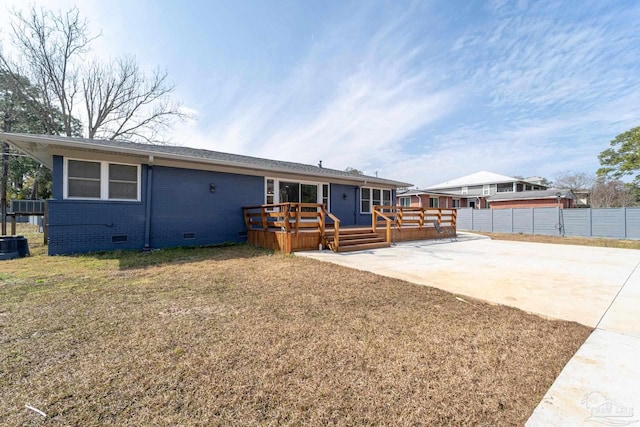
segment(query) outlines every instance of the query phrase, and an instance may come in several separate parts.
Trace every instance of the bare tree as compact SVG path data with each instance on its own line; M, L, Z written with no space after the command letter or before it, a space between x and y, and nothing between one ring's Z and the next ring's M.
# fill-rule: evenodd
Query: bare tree
M4 53L0 53L0 68L10 77L15 89L41 117L48 133L57 133L58 129L53 111L60 110L65 135L70 136L74 135L74 122L72 114L79 94L79 83L80 63L94 37L89 34L86 21L80 18L79 10L75 7L64 13L53 13L44 9L38 10L33 7L27 16L14 10L11 37L19 57L19 61L12 61ZM23 78L24 76L37 90L30 90Z
M584 172L579 172L567 171L555 175L553 183L553 186L558 188L571 189L572 191L581 190L589 190L594 184L596 180L594 176Z
M169 129L174 119L184 117L179 105L170 101L169 96L175 88L167 82L167 73L156 70L151 76L147 76L141 71L133 58L127 57L108 64L94 62L89 66L82 82L82 86L87 115L89 138L100 137L110 139L122 138L152 142L157 140L158 132Z
M591 207L596 208L622 207L633 206L637 204L631 187L620 180L614 180L598 179L592 188L590 197Z
M18 55L17 60L13 60L0 50L0 71L10 76L15 91L21 95L41 117L48 133L59 134L60 130L56 122L55 111L61 112L63 127L62 133L68 136L77 136L83 134L72 114L87 115L87 137L108 139L123 138L146 142L159 142L160 134L172 127L174 119L181 119L186 117L170 98L174 88L168 81L166 72L156 71L148 75L140 70L132 56L116 60L109 64L87 61L86 57L92 41L97 37L90 34L86 20L81 19L78 8L74 7L68 11L54 13L44 9L32 8L27 16L14 10L11 38ZM23 77L37 89L30 90Z

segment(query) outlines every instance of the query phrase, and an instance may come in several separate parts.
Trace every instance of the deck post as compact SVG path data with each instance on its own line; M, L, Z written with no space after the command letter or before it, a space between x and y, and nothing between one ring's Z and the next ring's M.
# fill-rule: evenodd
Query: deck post
M262 227L263 227L263 231L265 231L267 230L267 226L266 209L263 207L260 208Z
M391 244L392 243L391 226L391 220L387 218L386 221L386 237L387 243Z
M424 227L424 220L425 212L423 208L421 208L419 214L419 227L420 229Z
M324 245L325 235L325 220L326 220L324 207L322 206L319 211L319 222L318 226L320 235L320 244Z

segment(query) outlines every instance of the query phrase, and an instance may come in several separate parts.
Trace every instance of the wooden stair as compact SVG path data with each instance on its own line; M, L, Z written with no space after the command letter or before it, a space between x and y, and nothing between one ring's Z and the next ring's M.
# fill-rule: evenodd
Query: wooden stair
M338 251L335 251L333 241L334 243L334 230L326 230L326 246L336 252L344 252L364 250L389 247L390 245L385 238L380 236L370 228L341 228L339 231Z

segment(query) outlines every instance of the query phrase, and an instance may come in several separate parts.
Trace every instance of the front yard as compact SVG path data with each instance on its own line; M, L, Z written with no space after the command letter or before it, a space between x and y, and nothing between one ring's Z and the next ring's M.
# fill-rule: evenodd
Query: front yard
M31 240L34 257L0 263L0 418L6 425L109 425L322 424L523 425L564 365L590 333L590 329L575 323L547 320L511 308L466 300L439 290L293 256L284 256L244 246L157 251L149 255L124 253L69 257L46 257L37 237ZM47 413L46 419L24 407L28 404Z

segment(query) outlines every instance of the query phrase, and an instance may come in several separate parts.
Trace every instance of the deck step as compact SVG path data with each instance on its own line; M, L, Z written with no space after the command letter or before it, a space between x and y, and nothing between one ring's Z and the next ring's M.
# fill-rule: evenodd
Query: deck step
M342 237L339 241L340 246L350 246L362 244L375 243L386 243L385 239L375 235L374 236L362 238L354 239L344 239Z
M349 252L354 251L367 250L381 248L390 247L390 244L386 242L378 242L376 243L370 243L351 245L344 246L340 245L338 252Z
M377 233L370 227L355 227L353 228L348 228L340 229L338 237L339 243L339 248L338 252L343 252L365 250L388 247L391 245L385 241L387 240ZM330 248L333 249L334 230L328 229L325 234L327 243Z

